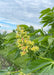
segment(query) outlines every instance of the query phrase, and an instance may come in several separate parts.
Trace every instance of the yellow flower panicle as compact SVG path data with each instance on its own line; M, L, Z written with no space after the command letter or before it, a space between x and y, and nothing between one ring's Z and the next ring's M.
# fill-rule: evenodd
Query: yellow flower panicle
M29 50L34 51L35 52L39 50L39 47L37 46L35 46L34 42L30 40L30 36L26 34L28 33L25 31L24 31L23 27L17 26L17 30L16 28L17 32L16 35L18 48L21 49L21 53L20 51L21 56L26 54L28 51Z

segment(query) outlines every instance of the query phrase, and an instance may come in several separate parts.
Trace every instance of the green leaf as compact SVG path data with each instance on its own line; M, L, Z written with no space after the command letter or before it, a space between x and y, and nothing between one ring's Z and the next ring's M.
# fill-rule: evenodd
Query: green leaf
M31 73L30 72L32 73L35 72L39 72L42 68L46 67L51 64L51 62L45 59L38 59L34 61L33 61L28 65L30 66L26 66L28 67L24 70L23 71L23 72L27 73Z
M48 42L50 46L53 42L54 40L54 38L50 37L49 36Z
M40 18L49 12L50 12L50 10L52 9L48 8L44 10L43 10L39 13L41 13L41 16L38 18Z

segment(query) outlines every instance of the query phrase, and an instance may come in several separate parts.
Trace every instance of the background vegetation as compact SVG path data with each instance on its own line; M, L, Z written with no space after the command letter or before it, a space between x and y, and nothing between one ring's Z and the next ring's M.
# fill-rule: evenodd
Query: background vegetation
M4 32L2 35L0 32L0 56L4 56L2 57L5 58L7 61L9 65L10 66L4 67L6 68L5 70L1 69L0 72L1 75L3 74L4 75L11 75L9 74L14 75L30 75L28 74L33 75L37 75L35 74L40 75L44 75L48 74L50 75L50 74L54 75L54 6L51 10L51 8L46 8L48 9L43 10L40 12L41 14L39 18L41 18L41 22L39 23L43 24L43 25L42 29L40 29L36 30L33 28L33 26L28 27L27 25L19 25L19 27L23 27L25 32L27 32L27 36L30 36L30 40L34 42L36 46L37 45L39 47L39 51L35 52L33 52L31 51L23 56L20 55L20 53L19 46L18 48L16 43L18 38L16 38L16 30L13 30L13 32L9 33ZM43 30L43 28L46 26L51 26L51 28L49 29L47 33Z

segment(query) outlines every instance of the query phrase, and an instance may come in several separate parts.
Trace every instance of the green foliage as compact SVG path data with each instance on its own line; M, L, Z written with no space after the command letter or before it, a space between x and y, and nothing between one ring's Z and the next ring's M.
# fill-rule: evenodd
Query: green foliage
M0 32L0 49L3 49L4 47L3 43L4 41L4 37L6 36L6 32L5 31L2 35Z
M41 19L41 24L44 24L43 27L48 26L46 25L51 26L51 30L50 28L49 33L51 33L54 37L54 6L52 9L48 8L44 10L41 11L40 13L41 13L40 17L42 20Z
M51 64L51 69L53 64L52 62L54 62L50 59L46 58L42 58L35 60L30 62L30 63L24 71L23 69L23 72L28 73L32 72L33 73L42 73L44 69L45 68L49 67ZM46 73L50 73L48 72L50 71L46 72Z
M2 47L3 39L2 40L2 35L0 33L0 49Z
M25 30L26 31L30 33L33 33L35 31L33 27L34 26L30 26L30 27L26 25L19 25L19 26L24 28Z

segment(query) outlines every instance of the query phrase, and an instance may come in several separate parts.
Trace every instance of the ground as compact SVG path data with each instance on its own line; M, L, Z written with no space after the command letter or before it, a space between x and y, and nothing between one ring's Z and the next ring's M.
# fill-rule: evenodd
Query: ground
M10 65L5 58L3 58L0 54L0 70L3 69L7 69Z

